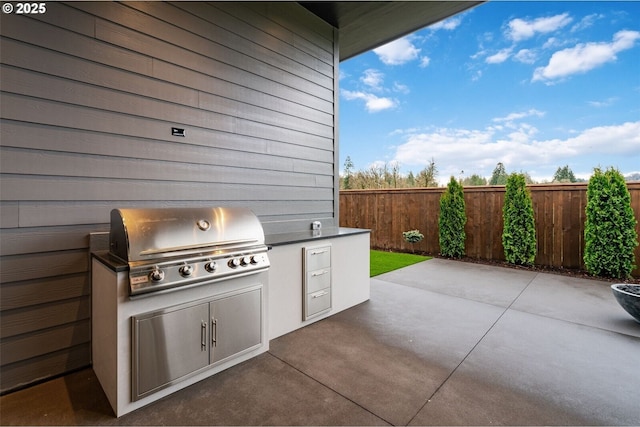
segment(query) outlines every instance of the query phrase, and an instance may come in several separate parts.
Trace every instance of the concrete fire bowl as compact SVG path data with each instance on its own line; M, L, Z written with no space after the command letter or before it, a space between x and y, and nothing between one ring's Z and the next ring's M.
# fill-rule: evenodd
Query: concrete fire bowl
M640 285L616 284L610 286L617 301L622 307L626 311L638 322L640 323Z

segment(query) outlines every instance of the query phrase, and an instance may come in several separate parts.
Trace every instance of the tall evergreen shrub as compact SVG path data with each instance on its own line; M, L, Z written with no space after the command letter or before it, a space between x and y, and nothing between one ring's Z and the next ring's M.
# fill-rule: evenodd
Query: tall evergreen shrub
M452 176L445 192L441 195L440 202L439 231L439 237L440 251L443 256L457 258L462 257L465 253L465 242L466 236L464 228L467 220L466 216L463 189L462 185L458 183Z
M506 183L506 189L503 210L503 219L504 223L503 228L502 240L506 261L513 264L528 265L533 264L536 253L536 239L534 215L530 191L526 187L526 180L524 174L513 173L508 176Z
M591 274L616 278L627 278L635 267L634 249L638 245L636 228L636 221L631 205L630 195L623 177L615 168L609 168L604 172L599 168L595 168L594 173L589 181L587 189L586 219L585 226L585 248L583 258L587 269Z

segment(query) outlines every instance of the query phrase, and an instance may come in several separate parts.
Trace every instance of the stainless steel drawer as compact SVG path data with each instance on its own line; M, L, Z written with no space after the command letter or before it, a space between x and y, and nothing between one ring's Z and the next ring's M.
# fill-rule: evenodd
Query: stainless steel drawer
M319 291L308 294L306 298L306 310L307 318L315 315L330 309L331 307L331 292L330 287Z
M323 268L323 269L307 272L307 286L306 293L312 293L331 286L331 268Z
M313 271L329 267L331 266L331 246L325 246L313 248L306 248L305 251L306 256L305 263L305 268L307 272Z

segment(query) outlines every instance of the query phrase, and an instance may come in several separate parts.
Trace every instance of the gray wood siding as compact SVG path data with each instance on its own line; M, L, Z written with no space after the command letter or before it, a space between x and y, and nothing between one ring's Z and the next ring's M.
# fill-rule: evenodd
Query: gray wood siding
M195 206L248 206L259 216L268 234L307 229L312 221L320 219L327 226L338 225L336 174L338 170L336 140L337 37L334 29L295 3L113 2L48 2L46 14L25 16L1 14L0 20L0 175L0 352L1 356L0 391L5 392L90 364L90 273L89 233L108 231L109 211L117 207ZM185 128L187 137L172 137L171 127Z

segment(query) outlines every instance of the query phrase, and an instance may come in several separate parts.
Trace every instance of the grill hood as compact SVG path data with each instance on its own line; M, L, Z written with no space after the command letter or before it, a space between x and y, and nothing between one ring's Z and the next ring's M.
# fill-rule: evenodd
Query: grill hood
M115 209L111 211L110 250L113 255L129 263L152 261L161 258L207 253L214 251L223 251L259 245L264 245L264 232L260 221L252 211L246 208L231 208L216 207L212 208L163 208L141 209Z

